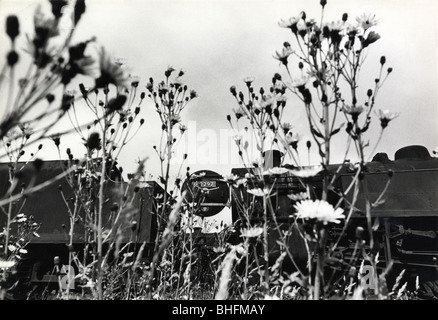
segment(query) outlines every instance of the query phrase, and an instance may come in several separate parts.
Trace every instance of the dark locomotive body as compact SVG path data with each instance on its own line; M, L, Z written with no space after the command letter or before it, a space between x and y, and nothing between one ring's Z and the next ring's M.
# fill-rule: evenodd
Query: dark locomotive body
M367 229L366 214L366 201L374 202L378 199L382 191L390 180L382 202L371 210L372 225L376 225L376 248L369 248L381 251L379 266L384 269L390 260L404 268L415 270L437 270L438 244L438 158L431 157L426 148L419 146L409 146L396 152L394 160L390 160L386 154L377 154L372 161L366 164L352 220L341 242L343 254L347 255L355 240L355 228L360 225ZM62 225L69 226L69 218L58 189L61 184L67 198L72 195L72 191L64 178L41 190L30 195L21 210L41 223L40 238L34 238L28 248L29 255L23 263L28 266L31 283L46 281L47 273L53 265L53 256L58 255L65 263L68 259L68 227L63 230ZM147 242L146 259L151 255L156 232L156 215L154 215L154 195L164 191L155 183L151 182L149 186L139 191L134 202L134 218L139 223L135 232L126 227L125 242L131 241L135 245ZM196 188L204 190L197 215L208 217L212 217L224 207L230 204L233 223L242 226L242 220L239 216L238 210L227 183L221 175L205 169L206 174L197 179ZM275 209L276 220L284 230L294 228L292 207L294 203L287 194L299 192L301 187L296 177L287 172L275 178L268 174L264 176L264 181L268 186L275 179L274 195L271 200ZM330 174L337 174L334 183L334 192L329 193L328 201L334 205L339 201L339 194L344 194L346 200L342 204L345 214L350 210L348 205L354 196L347 190L355 171L349 164L333 165L329 169ZM300 268L306 268L307 252L302 239L297 232L292 232L288 244L299 264ZM36 183L50 179L61 172L60 161L46 161L38 176ZM105 212L110 212L111 199L118 196L114 191L126 182L119 181L107 188ZM270 256L274 258L279 255L278 236L272 231L269 237ZM0 164L0 195L4 195L7 189L7 164ZM75 228L74 245L76 251L84 245L83 226L79 223ZM322 186L322 176L314 176L311 183L315 198L319 198ZM196 229L197 236L207 239L206 243L211 247L215 247L214 234L204 234ZM262 211L255 209L251 220L252 224L262 223ZM247 168L234 168L231 173L241 177L252 170ZM23 178L27 184L33 175L32 169L25 169ZM342 224L330 231L333 238L339 235L342 228ZM242 240L238 232L229 238L230 243L237 242ZM242 200L249 201L253 198L244 189ZM247 189L258 187L249 179ZM0 220L1 226L5 225L5 216L1 215ZM111 224L111 216L105 216L104 221Z
M74 192L65 175L41 189L30 193L13 202L12 211L12 217L22 213L31 219L40 226L26 248L27 254L21 256L16 277L27 287L46 286L56 287L59 279L53 275L54 265L54 258L59 257L61 265L68 265L69 259L69 250L77 253L80 261L86 263L88 259L84 260L86 248L89 259L95 253L97 244L91 241L86 241L85 211L81 208L74 222L72 241L72 246L69 247L71 226L67 204L73 209ZM111 173L111 178L105 187L103 213L103 228L108 229L115 222L115 211L111 210L115 203L119 203L124 194L131 204L127 207L117 225L123 232L119 240L122 247L129 242L127 249L132 251L137 250L145 242L144 255L145 259L149 258L153 250L153 244L156 233L156 222L154 218L155 198L158 192L162 192L162 188L154 182L150 182L144 187L136 188L136 183L132 184L122 181L121 175L115 166ZM63 161L44 161L41 168L36 169L34 163L18 163L19 172L16 176L17 186L13 194L48 181L62 174L67 167ZM9 163L0 163L0 199L6 199L9 186ZM0 216L0 227L6 226L7 216L2 212ZM11 223L11 234L16 234L17 223ZM79 271L76 264L72 263L76 275ZM84 248L87 242L89 247ZM103 249L108 249L106 244Z

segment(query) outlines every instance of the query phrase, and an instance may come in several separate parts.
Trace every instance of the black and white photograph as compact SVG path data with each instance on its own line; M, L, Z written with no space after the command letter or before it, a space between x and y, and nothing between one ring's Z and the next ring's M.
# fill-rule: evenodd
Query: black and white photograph
M438 300L438 2L434 0L0 0L0 300L149 301L164 316L216 317L248 315L261 318L274 313L277 303L292 309L295 301L414 300Z

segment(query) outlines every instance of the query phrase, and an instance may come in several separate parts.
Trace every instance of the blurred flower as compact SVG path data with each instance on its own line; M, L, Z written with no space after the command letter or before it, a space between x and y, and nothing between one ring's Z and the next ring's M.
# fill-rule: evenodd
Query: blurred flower
M280 167L273 167L275 168L271 168L265 171L265 174L277 175L281 175L289 171L288 169Z
M278 24L279 26L283 28L287 28L291 29L292 32L296 34L298 30L297 26L298 22L304 18L306 13L302 12L296 17L292 17L286 20L282 19L280 21Z
M281 124L281 128L282 128L285 135L291 130L293 126L289 123L285 123L287 122Z
M336 32L340 32L344 29L345 25L346 24L342 21L338 20L339 21L333 21L325 24L329 30L329 31Z
M278 60L286 66L287 66L288 62L288 57L295 52L289 46L287 47L283 47L281 52L276 51L274 56L273 57Z
M262 188L256 188L254 189L250 189L246 191L251 194L252 194L257 197L263 197L264 195L268 195L270 191L268 188L260 189Z
M299 201L303 200L310 199L309 194L306 192L299 192L301 193L292 194L288 194L287 197L292 200L295 201Z
M36 37L38 41L41 41L41 43L38 43L37 47L42 47L42 46L48 38L53 37L59 35L58 23L56 23L54 17L48 17L43 13L41 5L38 5L35 11L34 16L34 25Z
M90 134L85 144L85 145L90 151L95 149L99 149L101 146L101 139L99 133L95 132L94 132Z
M182 133L183 133L188 129L186 125L180 124L179 128L181 132Z
M100 74L96 81L96 88L103 88L110 84L114 84L118 87L128 89L130 85L129 76L121 66L121 65L113 61L113 59L109 56L104 47L101 47L100 55L99 60L100 70Z
M308 166L310 167L306 167L299 169L291 169L290 172L295 176L302 178L307 178L312 177L318 174L324 168L321 166Z
M272 105L275 101L275 99L270 95L265 95L267 96L263 96L261 100L254 103L254 108L260 110L264 109L268 107L272 106Z
M370 31L366 39L362 41L364 42L362 43L364 48L380 39L382 37L379 34L373 31Z
M359 115L364 111L364 107L362 106L354 106L344 105L342 109L344 112L352 116L353 121L355 121L357 120Z
M227 175L224 177L224 181L233 186L238 186L243 185L245 184L247 180L246 178L242 178L234 174L230 174L232 175Z
M245 77L243 80L249 88L250 84L251 86L251 83L256 79L253 77Z
M172 126L173 125L174 125L180 122L181 120L181 116L177 114L173 114L169 116L169 120Z
M237 119L240 119L245 113L244 109L241 107L237 107L239 108L233 108L233 111Z
M365 31L371 27L377 25L378 23L378 21L375 14L362 14L361 16L356 18L356 20L358 23Z
M24 122L24 123L19 124L19 127L22 133L22 135L27 136L29 136L33 134L34 133L34 129L31 127L30 123L28 123Z
M292 131L288 131L286 135L285 134L285 139L287 144L290 145L295 148L296 147L298 142L300 141L301 137L298 133L293 133Z
M301 76L303 77L293 79L291 84L289 85L292 87L298 88L299 89L304 87L307 83L309 79L309 76Z
M400 113L392 112L388 110L383 110L379 109L378 115L381 122L381 126L382 128L386 128L389 122L395 118L399 116Z
M241 229L241 236L244 237L249 238L253 238L257 237L263 233L263 228L259 227L252 227L250 228L245 228Z
M351 115L355 114L359 114L363 112L364 108L363 106L354 106L344 105L342 109L345 112Z
M15 262L14 261L6 260L0 260L0 269L7 269L12 268L15 264Z
M332 205L327 202L323 200L304 200L294 205L294 208L297 210L296 214L298 218L307 219L315 219L319 221L323 222L323 224L332 223L340 223L340 219L344 219L346 217L342 214L344 210L340 208L334 209Z

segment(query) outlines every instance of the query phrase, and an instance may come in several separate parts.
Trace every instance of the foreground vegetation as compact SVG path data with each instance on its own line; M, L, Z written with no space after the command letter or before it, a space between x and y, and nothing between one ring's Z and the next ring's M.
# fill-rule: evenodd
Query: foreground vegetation
M345 158L340 167L347 166L352 169L351 194L358 195L367 164L381 138L370 147L367 136L371 121L379 121L381 133L398 114L387 110L376 110L378 94L392 70L383 55L376 63L381 66L372 87L359 86L360 73L364 68L368 50L381 38L375 30L377 22L375 15L362 15L353 20L345 13L335 22L323 22L326 1L321 1L321 19L309 19L304 11L297 16L278 23L291 34L274 56L282 66L265 88L255 89L253 78L245 78L242 91L232 85L230 92L237 102L232 114L226 116L233 131L238 153L247 170L244 176L225 176L239 219L232 226L221 226L221 232L205 235L194 227L193 219L200 214L201 189L194 182L203 178L183 168L185 154L179 172L171 172L171 161L178 141L187 129L181 122L181 114L198 95L183 82L184 72L169 67L159 81L149 78L144 90L139 86L140 80L127 74L121 61L111 58L94 37L72 44L73 35L87 9L84 0L76 0L73 5L72 28L66 30L59 27L64 24L63 7L70 4L66 1L50 1L51 11L36 10L33 34L28 40L29 52L19 52L15 42L22 33L18 17L9 15L5 24L10 46L2 73L2 90L7 97L0 125L1 156L9 162L9 188L0 200L2 211L6 218L1 240L1 298L13 298L17 289L16 274L29 245L38 234L39 222L34 220L31 212L21 212L27 196L65 178L74 195L69 200L59 188L70 223L66 227L69 262L59 274L59 283L26 294L27 299L364 299L411 299L416 297L418 286L408 287L403 270L388 287L386 277L392 266L379 266L378 227L372 217L372 211L380 202L367 203L365 225L354 228L354 247L348 259L340 257L340 239L350 226L356 199L339 193L337 203L328 202L330 193L335 192L331 159L333 136L345 134ZM160 191L154 195L154 217L157 231L151 247L145 242L133 250L130 236L137 228L135 199L139 191L149 186L144 176L146 163L144 159L138 161L138 170L122 181L123 169L116 163L124 148L140 130L147 130L139 113L145 103L153 103L162 126L162 138L154 149L161 162ZM37 176L43 162L37 158L43 141L53 142L58 149L63 169L62 174L41 184L18 185L23 166L33 165ZM286 229L277 222L278 211L274 204L279 181L285 176L297 179L301 190L287 195L291 201L289 210L290 220ZM298 97L306 111L308 124L313 140L304 142L294 126L281 120L288 111L287 95ZM76 132L79 143L83 143L85 156L75 156L63 141L63 135ZM297 146L304 143L309 151L315 147L320 158L319 166L307 166ZM280 164L270 167L266 161L266 150L278 150L282 155ZM260 154L256 160L248 153L247 132L255 138ZM69 118L72 126L63 132L54 133L49 131L58 120ZM17 63L31 59L26 75L17 79ZM79 251L73 246L77 228L83 228L83 248ZM290 246L291 236L304 247L305 257L298 261L296 248ZM77 114L84 106L94 117L87 123L80 122ZM348 163L347 153L356 151L359 163ZM315 177L321 177L321 187L318 193L312 190ZM31 148L36 149L25 162L21 161ZM341 231L339 238L333 237L334 227ZM71 277L69 265L79 272ZM108 206L108 192L113 196L112 205ZM77 85L77 78L88 80ZM273 247L277 249L277 255L270 254Z

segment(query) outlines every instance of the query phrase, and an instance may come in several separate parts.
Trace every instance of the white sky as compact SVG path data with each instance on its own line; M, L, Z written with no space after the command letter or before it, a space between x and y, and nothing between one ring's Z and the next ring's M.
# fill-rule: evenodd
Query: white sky
M189 155L193 161L189 164L192 170L211 169L225 175L238 164L223 161L225 153L237 152L231 140L227 146L213 139L212 135L220 136L220 132L230 128L225 118L237 105L229 91L230 85L237 85L239 89L245 89L242 79L248 76L255 77L254 87L268 87L274 73L286 74L273 57L275 51L281 49L283 41L293 42L290 31L279 27L278 21L294 16L304 9L309 18L320 19L320 0L239 0L164 0L88 0L86 12L79 24L75 40L80 41L95 36L114 56L125 58L132 74L142 77L141 87L151 77L158 81L164 78L163 72L169 66L186 71L184 78L189 87L197 91L200 97L191 103L183 115L183 123L188 124L192 139L200 139L191 146L196 146L196 153ZM363 13L375 13L380 21L375 30L381 35L381 39L372 46L362 76L360 85L364 92L371 86L378 72L380 55L386 55L387 65L393 67L394 71L382 89L375 109L388 109L402 113L388 126L377 152L387 152L391 160L396 150L406 145L419 144L426 146L430 152L438 146L438 47L438 6L436 0L413 1L409 0L328 0L324 21L339 20L344 12L349 13L349 21ZM135 160L149 156L146 168L156 179L158 172L158 162L151 146L159 143L160 127L154 107L149 103L142 108L142 114L147 123L127 148L119 161L126 173L135 170ZM22 24L22 31L30 31L30 22L36 5L47 1L25 0L0 0L0 24L3 29L5 18L10 13L17 14ZM289 93L286 119L308 140L303 106ZM333 162L340 158L344 151L344 137L334 141ZM58 157L52 142L47 142L40 156L47 159ZM79 153L83 151L80 140L74 135L68 146ZM379 124L375 120L368 137L371 143L377 139ZM0 34L0 52L3 56L8 48L5 35ZM205 163L205 152L212 151L216 155L210 163ZM209 136L211 140L202 140Z

